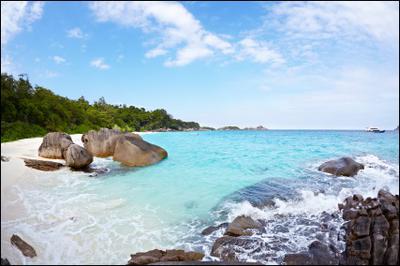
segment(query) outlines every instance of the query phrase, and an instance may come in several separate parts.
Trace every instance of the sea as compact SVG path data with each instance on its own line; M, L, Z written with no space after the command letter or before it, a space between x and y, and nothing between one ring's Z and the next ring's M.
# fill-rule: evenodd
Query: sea
M204 260L213 261L219 260L210 254L214 240L223 235L224 229L217 230L208 236L201 235L202 229L231 221L239 215L246 215L264 222L265 231L251 237L258 239L256 245L237 250L237 258L242 261L280 264L285 254L304 251L311 242L317 239L333 245L341 252L344 248L342 226L344 222L338 212L338 205L347 197L357 193L375 198L380 188L399 194L399 131L387 131L381 134L361 131L307 130L280 130L248 131L161 132L141 136L147 141L160 146L168 151L168 158L152 166L136 168L125 167L109 158L94 158L93 167L108 168L106 173L97 175L64 169L56 172L35 172L32 176L35 185L12 188L19 197L14 204L22 203L27 211L26 217L1 222L2 233L16 233L27 237L38 253L34 259L23 257L19 251L2 242L2 256L15 263L32 264L126 264L132 254L153 249L182 249L205 253ZM318 166L328 160L340 158L344 156L351 157L366 166L354 177L337 177L318 171ZM328 224L321 227L322 219Z

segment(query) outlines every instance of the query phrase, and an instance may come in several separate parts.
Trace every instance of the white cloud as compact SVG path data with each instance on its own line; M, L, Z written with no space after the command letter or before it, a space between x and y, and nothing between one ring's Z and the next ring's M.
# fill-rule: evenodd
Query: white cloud
M199 59L209 57L217 52L228 54L233 52L233 48L231 44L220 37L203 29L201 23L181 4L177 2L94 2L89 5L99 22L113 22L123 26L139 28L146 32L154 32L159 33L161 39L158 46L146 53L146 57L151 58L159 56L166 55L168 51L176 49L175 57L167 59L165 66L182 66Z
M103 58L98 58L93 60L90 63L90 65L96 68L103 70L109 69L111 67L105 63Z
M239 60L249 59L257 63L266 63L281 64L285 62L285 61L280 53L268 47L267 43L257 41L251 38L244 38L239 43L239 52L236 57Z
M275 27L293 37L312 38L324 39L325 38L341 38L346 37L354 39L372 38L379 41L388 43L398 41L399 35L399 3L396 1L377 1L373 2L351 1L323 2L311 1L305 2L282 2L272 7L270 14L273 16L267 16L266 23Z
M5 44L25 28L29 28L30 25L36 20L40 19L42 15L44 2L10 1L1 1L1 45Z
M58 77L59 75L59 73L53 71L47 70L45 70L44 75L45 78L51 78Z
M74 38L81 39L85 37L86 37L86 33L85 35L79 27L74 27L76 28L73 28L67 31L67 36L70 38Z
M11 74L15 72L15 70L10 57L7 55L3 56L1 56L1 71L2 73L6 73Z
M63 57L59 56L54 56L53 55L52 60L57 64L65 63L66 61Z

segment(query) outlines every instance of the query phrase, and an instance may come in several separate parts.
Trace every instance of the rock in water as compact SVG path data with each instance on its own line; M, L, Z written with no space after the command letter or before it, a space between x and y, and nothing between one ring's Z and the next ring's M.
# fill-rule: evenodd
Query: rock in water
M183 250L168 250L164 251L156 249L146 252L141 252L131 255L131 259L128 261L128 265L144 265L152 263L162 262L166 262L171 261L171 262L186 261L200 261L205 255L200 253L194 252L186 252Z
M122 163L128 166L144 166L156 163L168 156L167 155L167 152L160 147L149 143L130 134L128 135L124 135L117 139L114 154L113 159Z
M117 138L118 138L123 134L119 130L113 129L101 128L99 131L91 130L87 133L82 135L81 139L84 146L93 156L100 157L105 157L112 156L114 153Z
M64 156L66 163L67 166L77 169L86 167L87 166L92 163L93 159L93 157L87 150L80 146L76 144L71 144L66 151L65 150Z
M265 248L266 243L262 239L251 237L242 237L224 236L217 239L212 246L211 255L219 258L225 262L240 262L239 255L243 253L246 249L246 253L250 253L259 251L261 249Z
M321 171L325 172L338 176L353 176L357 174L359 170L364 169L364 165L356 162L352 158L348 157L344 157L336 160L331 160L324 163L318 167L318 170Z
M208 235L212 233L217 230L221 229L222 228L227 228L229 224L230 223L221 223L220 225L216 226L210 226L204 229L201 233L203 235Z
M286 254L283 260L286 265L339 265L339 258L331 251L327 245L322 243L319 241L313 241L308 247L308 251L295 254Z
M59 169L65 165L62 164L57 162L40 160L28 159L24 159L25 165L32 168L39 170L46 171L54 171Z
M37 256L36 252L33 247L20 238L19 236L14 234L11 238L11 244L15 246L22 252L24 256L32 258L36 256Z
M46 135L43 139L43 141L39 148L39 156L46 158L59 159L63 159L63 153L68 149L69 145L73 144L71 137L67 134L60 132L51 132Z
M247 216L242 215L237 217L229 224L225 233L225 235L233 236L252 235L252 231L248 229L262 229L262 225L258 222L253 220L252 218Z

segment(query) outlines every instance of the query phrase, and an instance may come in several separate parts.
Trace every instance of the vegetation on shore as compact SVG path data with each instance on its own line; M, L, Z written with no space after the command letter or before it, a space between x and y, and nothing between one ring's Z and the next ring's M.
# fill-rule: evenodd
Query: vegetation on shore
M48 89L38 86L33 87L27 78L21 76L17 79L10 75L3 73L1 75L1 142L11 141L23 138L42 136L51 131L60 131L72 134L79 133L84 133L92 129L96 130L103 127L110 128L118 128L124 131L137 131L156 130L162 128L167 128L175 130L182 130L191 128L196 129L200 128L199 124L195 122L187 122L174 118L163 109L158 109L151 111L147 111L143 108L139 108L134 106L108 104L103 97L91 104L82 96L77 100L72 100L55 94Z

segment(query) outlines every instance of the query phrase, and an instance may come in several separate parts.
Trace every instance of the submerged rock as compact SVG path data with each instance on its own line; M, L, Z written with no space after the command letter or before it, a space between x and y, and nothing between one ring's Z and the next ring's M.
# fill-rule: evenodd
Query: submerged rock
M260 230L264 227L258 221L254 221L252 218L247 216L242 215L237 217L229 224L225 233L225 235L234 236L251 235L254 233L250 230L252 229L256 229Z
M46 171L53 171L58 170L62 167L64 167L64 165L60 163L51 161L40 160L28 159L24 159L25 165L32 168L39 170Z
M113 160L118 161L128 166L144 166L153 164L163 159L168 155L166 151L160 147L144 141L139 135L132 133L123 133L118 130L102 128L98 131L91 130L86 134L82 135L82 142L84 143L84 147L94 156L104 157L113 156Z
M227 223L221 223L220 225L216 226L210 226L204 229L201 233L203 235L209 235L215 231L220 229L223 228L227 228L229 224L229 223L225 222Z
M152 263L162 262L166 262L171 261L169 262L188 261L200 261L204 256L204 254L196 252L186 252L183 250L175 250L177 249L163 251L161 250L156 249L146 252L141 252L131 255L131 259L128 261L128 265L144 265Z
M68 148L64 154L65 162L66 160L66 165L72 168L80 169L85 167L92 163L93 159L93 157L87 150L80 146L76 144L71 144Z
M11 244L15 246L21 251L24 256L32 258L36 256L37 256L36 252L33 247L23 240L17 235L13 234L11 238Z
M324 163L318 167L318 170L321 171L325 172L338 176L353 176L357 174L359 170L364 169L364 165L356 162L352 158L348 157L342 157L342 158L335 160L331 160Z
M239 257L246 249L246 253L250 253L259 251L265 246L265 242L262 239L250 237L242 237L224 236L217 239L212 246L211 255L219 258L225 262L239 262L241 261Z
M39 156L46 158L57 159L64 159L63 153L64 155L64 153L73 142L71 138L68 134L60 132L53 132L46 134L46 135L43 139L43 141L39 148Z

